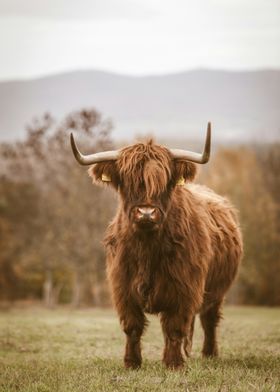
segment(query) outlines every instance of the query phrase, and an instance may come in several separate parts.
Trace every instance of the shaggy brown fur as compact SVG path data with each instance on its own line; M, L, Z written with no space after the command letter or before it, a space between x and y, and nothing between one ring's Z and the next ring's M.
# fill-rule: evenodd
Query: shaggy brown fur
M195 316L199 313L205 336L203 348L203 354L207 356L217 355L216 329L221 315L221 307L224 297L235 277L242 253L242 240L235 212L229 202L205 187L189 183L195 178L196 166L192 162L173 160L168 149L149 141L124 148L118 160L96 164L88 171L95 181L100 182L104 173L112 179L110 183L120 194L119 208L113 221L108 227L105 242L107 254L107 271L115 305L119 315L120 321L127 338L124 360L126 368L138 368L141 364L141 355L140 340L147 323L145 312L159 314L165 341L163 360L167 367L176 368L183 365L182 347L188 357L190 353ZM138 225L136 219L138 206L151 206L155 208L155 222L147 227ZM184 187L177 185L178 179L183 176L187 183Z

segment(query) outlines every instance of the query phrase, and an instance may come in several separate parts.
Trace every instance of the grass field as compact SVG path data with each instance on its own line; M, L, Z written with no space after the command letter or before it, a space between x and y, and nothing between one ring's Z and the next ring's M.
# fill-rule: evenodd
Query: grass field
M213 360L201 359L202 333L197 319L194 340L193 357L189 359L183 370L177 371L166 370L160 362L163 344L158 318L150 317L151 322L143 340L143 354L144 362L140 371L124 370L122 362L124 346L124 337L120 329L115 313L111 310L76 310L58 309L53 311L41 309L15 309L0 313L0 391L13 391L88 391L197 391L280 391L280 309L249 307L226 307L224 314L224 319L219 331L220 358Z

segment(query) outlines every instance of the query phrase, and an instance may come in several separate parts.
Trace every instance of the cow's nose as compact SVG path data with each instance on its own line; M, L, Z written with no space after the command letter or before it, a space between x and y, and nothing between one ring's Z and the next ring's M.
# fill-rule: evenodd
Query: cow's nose
M140 219L146 219L153 220L155 217L155 213L156 209L152 207L138 207L137 210L137 214Z

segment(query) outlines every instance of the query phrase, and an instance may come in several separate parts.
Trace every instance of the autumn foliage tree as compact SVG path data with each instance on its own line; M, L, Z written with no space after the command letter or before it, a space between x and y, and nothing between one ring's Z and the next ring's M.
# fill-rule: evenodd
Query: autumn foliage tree
M27 127L27 138L22 142L2 146L2 170L1 185L8 194L8 180L14 188L13 199L7 205L6 196L3 200L0 220L2 232L7 232L11 246L11 250L4 244L1 250L1 266L9 265L2 277L5 282L19 280L26 289L22 296L38 296L39 291L47 306L54 306L58 300L72 302L76 307L82 302L99 303L105 300L106 292L104 285L104 258L101 245L102 233L111 215L114 204L110 193L92 186L83 168L79 167L74 161L69 144L69 131L75 131L84 150L93 151L111 147L110 133L111 125L109 121L103 119L97 111L93 109L70 113L58 126L48 113L41 118L36 118ZM35 200L22 193L24 186L33 191ZM18 233L20 226L24 226L24 236ZM11 282L11 291L3 287L5 294L13 291ZM7 214L10 219L4 219ZM32 213L28 214L28 207ZM15 268L19 264L21 268ZM16 245L19 240L20 245Z
M280 305L280 244L279 205L280 183L279 179L280 157L280 144L272 146L259 147L223 148L219 149L209 165L208 171L204 175L205 182L219 193L228 196L232 201L239 211L244 242L244 258L241 268L239 278L230 295L230 301L237 303Z

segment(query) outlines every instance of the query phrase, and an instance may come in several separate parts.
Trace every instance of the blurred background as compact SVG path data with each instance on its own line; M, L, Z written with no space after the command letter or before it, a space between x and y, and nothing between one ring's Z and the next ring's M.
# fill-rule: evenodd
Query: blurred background
M41 303L48 307L64 304L75 306L111 306L105 274L105 258L101 242L105 229L114 214L117 198L111 191L92 185L85 168L79 166L73 158L69 143L69 132L74 132L81 150L87 152L118 147L149 136L168 146L200 150L204 143L207 121L211 121L213 130L213 152L209 164L200 168L199 181L231 199L239 211L245 246L245 254L239 276L228 296L228 302L238 304L280 305L280 23L280 4L278 0L263 1L259 0L172 0L94 0L50 0L42 2L35 0L0 0L0 290L0 305Z

